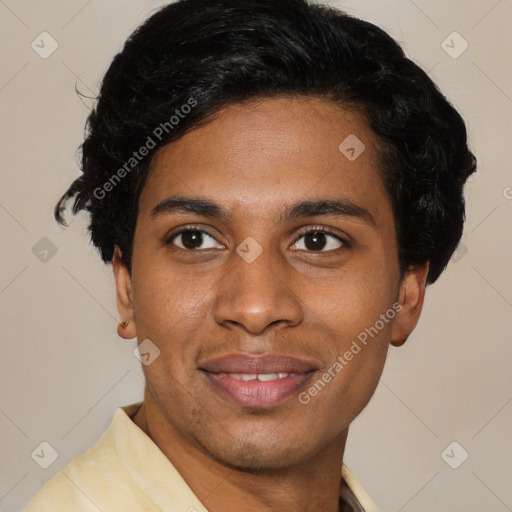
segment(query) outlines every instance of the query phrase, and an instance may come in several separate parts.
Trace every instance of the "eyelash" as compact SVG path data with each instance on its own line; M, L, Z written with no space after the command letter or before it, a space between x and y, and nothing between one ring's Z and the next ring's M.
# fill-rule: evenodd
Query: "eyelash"
M347 240L339 235L324 227L318 226L314 226L314 227L306 229L299 234L292 244L293 245L297 243L301 238L310 233L322 233L330 236L342 243L342 246L338 248L325 251L306 251L309 253L325 254L336 253L345 248L350 248L351 246ZM206 249L183 249L173 244L173 240L182 234L189 232L203 233L216 240L216 237L206 229L200 229L196 226L184 226L180 231L172 234L166 241L166 245L173 245L173 250L183 253L203 252Z

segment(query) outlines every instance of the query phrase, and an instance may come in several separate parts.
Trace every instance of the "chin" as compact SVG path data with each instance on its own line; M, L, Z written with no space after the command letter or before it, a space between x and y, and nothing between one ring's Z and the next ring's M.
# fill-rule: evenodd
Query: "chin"
M298 464L307 457L307 452L306 447L297 440L290 440L285 443L282 439L269 443L268 438L258 441L249 441L245 438L235 442L231 438L231 442L224 446L217 443L216 446L206 447L209 456L213 457L216 461L225 466L238 471L253 472L262 472L270 470L282 470L294 465Z

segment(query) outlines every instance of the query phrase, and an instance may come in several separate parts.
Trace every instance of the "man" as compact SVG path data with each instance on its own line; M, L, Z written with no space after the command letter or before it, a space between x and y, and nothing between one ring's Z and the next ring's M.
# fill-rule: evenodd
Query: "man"
M130 37L121 53L115 57L103 81L97 104L89 118L80 175L57 205L56 216L61 223L64 203L74 197L74 214L83 209L91 213L90 237L115 272L120 337L138 339L146 381L144 402L117 409L111 426L99 441L47 484L26 510L177 511L374 511L378 509L342 461L349 427L374 394L390 345L402 345L419 321L426 285L436 281L460 240L464 218L463 185L476 167L462 119L429 79L381 29L333 9L296 0L182 0L158 11Z

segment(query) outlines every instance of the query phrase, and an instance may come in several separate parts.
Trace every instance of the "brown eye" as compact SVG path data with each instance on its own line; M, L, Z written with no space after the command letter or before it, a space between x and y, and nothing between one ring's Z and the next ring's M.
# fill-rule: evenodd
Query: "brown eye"
M311 230L302 234L297 241L290 247L295 250L303 250L315 252L327 252L333 250L339 249L347 244L339 237L322 230Z
M204 231L187 229L175 234L168 242L175 245L181 249L190 251L214 248L221 249L225 247L220 244L218 244L214 238Z

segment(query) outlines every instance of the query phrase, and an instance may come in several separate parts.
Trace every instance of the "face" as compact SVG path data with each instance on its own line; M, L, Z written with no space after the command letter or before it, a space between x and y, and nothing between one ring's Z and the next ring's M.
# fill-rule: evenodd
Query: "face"
M390 341L406 337L415 324L421 303L424 272L400 279L395 228L391 205L379 172L378 142L363 117L326 101L312 98L277 98L227 106L210 121L160 150L155 156L140 201L132 255L132 274L115 261L120 313L134 320L124 337L137 336L139 343L148 338L161 352L144 370L150 399L170 431L217 460L234 467L275 468L301 463L337 442L373 394L382 371ZM353 144L338 148L349 135Z

